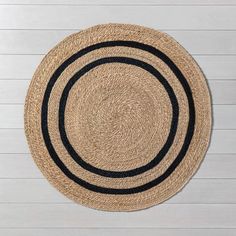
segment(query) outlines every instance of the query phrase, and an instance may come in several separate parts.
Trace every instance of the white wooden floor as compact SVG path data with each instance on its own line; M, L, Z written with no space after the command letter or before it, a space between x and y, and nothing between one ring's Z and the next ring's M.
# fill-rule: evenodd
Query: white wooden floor
M213 236L231 236L236 235L236 0L56 0L0 0L0 235L6 236L73 235L89 236L94 235L161 235L167 236L171 235L192 236L200 235ZM209 151L200 169L183 191L165 203L149 209L132 213L112 213L93 210L75 204L63 196L47 183L31 159L24 135L23 124L23 104L29 82L37 65L47 51L66 36L83 28L96 24L109 22L118 22L139 24L162 30L175 37L194 57L198 61L206 76L212 93L214 114L214 128Z

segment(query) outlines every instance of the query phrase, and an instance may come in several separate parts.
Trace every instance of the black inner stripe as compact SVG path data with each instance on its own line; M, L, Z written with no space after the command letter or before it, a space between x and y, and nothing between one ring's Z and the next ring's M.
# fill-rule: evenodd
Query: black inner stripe
M151 169L160 163L165 156L169 149L173 143L175 137L178 124L179 107L177 99L172 88L164 77L152 66L146 63L139 60L134 59L125 57L107 57L95 61L87 65L75 74L68 82L64 89L60 100L59 113L59 128L61 139L65 147L72 158L76 162L82 167L87 170L96 174L112 178L121 178L134 176L145 172ZM83 160L74 149L68 140L65 128L65 109L68 96L71 88L84 74L88 72L92 69L98 66L107 63L121 63L133 65L141 68L149 72L158 79L163 86L166 90L169 96L172 106L172 118L170 131L167 139L165 143L160 151L155 157L152 161L143 166L131 170L123 171L112 171L100 169L91 165Z
M168 177L175 169L183 159L187 151L192 138L194 132L195 120L195 112L194 103L191 90L188 83L184 77L182 73L174 63L163 53L157 49L149 45L143 44L138 42L130 41L107 41L109 42L104 42L93 45L81 50L73 55L68 59L64 62L61 65L54 73L48 83L44 96L42 106L41 122L41 126L45 144L51 157L55 163L62 171L66 176L78 184L89 190L106 194L129 194L141 192L149 189L155 186L160 183ZM48 130L48 123L47 119L48 113L48 103L51 91L57 79L65 69L69 65L74 61L87 53L100 48L105 47L112 47L115 46L122 46L136 48L149 52L162 60L166 63L176 76L180 82L186 94L188 100L189 110L189 121L186 136L182 147L179 153L176 158L173 162L163 174L150 182L140 186L133 188L121 189L107 188L99 186L94 185L83 180L74 175L64 164L60 159L55 150L51 142Z

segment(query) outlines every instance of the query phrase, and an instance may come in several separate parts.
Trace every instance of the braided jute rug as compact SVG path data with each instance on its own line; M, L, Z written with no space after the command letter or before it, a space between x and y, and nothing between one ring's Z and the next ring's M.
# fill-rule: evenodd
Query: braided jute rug
M25 108L25 132L32 155L38 167L49 181L61 192L71 199L83 205L98 209L112 211L130 211L146 208L165 201L182 189L196 171L204 157L210 138L212 121L211 116L211 102L208 87L203 74L193 58L172 38L166 34L155 30L139 26L120 24L107 24L93 27L74 34L68 37L56 46L46 55L37 69L31 82L26 99Z

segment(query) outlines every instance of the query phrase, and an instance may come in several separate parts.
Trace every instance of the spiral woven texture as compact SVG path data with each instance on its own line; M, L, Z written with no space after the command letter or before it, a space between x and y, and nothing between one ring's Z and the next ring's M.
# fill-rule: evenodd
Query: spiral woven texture
M165 201L182 189L196 171L203 159L209 143L212 122L211 113L211 102L207 84L202 72L192 57L172 38L166 34L155 30L135 25L113 24L107 24L93 27L69 36L51 50L44 58L36 70L28 90L25 105L25 131L30 150L37 165L50 183L66 196L83 205L98 209L112 211L131 211L146 208Z

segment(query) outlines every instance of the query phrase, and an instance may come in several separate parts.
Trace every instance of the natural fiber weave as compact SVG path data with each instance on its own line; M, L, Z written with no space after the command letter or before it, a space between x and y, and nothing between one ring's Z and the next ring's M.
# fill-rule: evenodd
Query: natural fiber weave
M165 33L139 26L115 24L108 24L93 27L67 37L47 54L37 69L31 82L28 92L25 105L25 131L32 155L37 165L49 181L60 191L68 197L83 205L99 209L113 211L128 211L146 208L166 200L179 191L188 181L198 168L203 158L208 146L211 130L211 103L208 88L203 74L194 60L177 42Z

